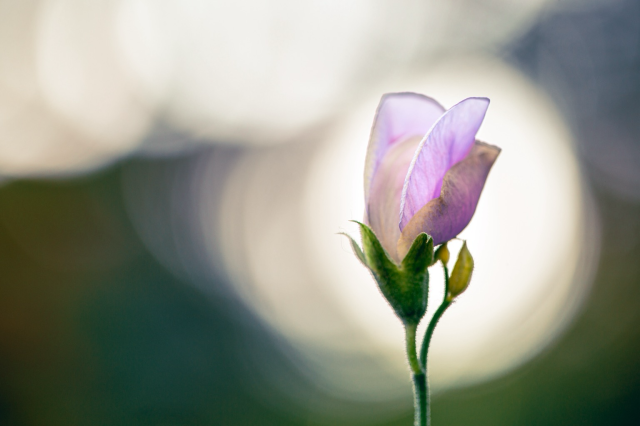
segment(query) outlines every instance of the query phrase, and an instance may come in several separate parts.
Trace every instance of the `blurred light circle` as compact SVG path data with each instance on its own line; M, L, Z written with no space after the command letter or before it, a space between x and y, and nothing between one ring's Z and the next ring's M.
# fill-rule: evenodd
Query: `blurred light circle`
M143 0L128 0L119 2L115 18L115 33L117 46L122 55L122 59L127 70L136 81L139 89L151 103L162 103L167 101L167 97L173 76L174 62L179 58L174 57L174 41L168 33L162 31L162 17L159 9L154 2Z
M243 157L228 180L224 193L216 207L202 210L202 223L214 254L221 257L243 296L267 322L294 342L319 380L336 389L369 398L401 393L407 376L401 324L383 300L372 278L351 253L347 241L334 233L349 228L348 220L362 218L362 167L371 122L381 92L407 90L430 94L448 107L468 96L489 96L493 101L478 137L502 147L503 151L490 176L475 217L460 237L467 238L476 262L472 286L446 314L434 338L430 367L436 389L484 380L507 371L535 355L566 326L585 295L598 243L595 224L571 144L571 137L553 105L518 72L493 58L450 59L416 77L383 87L320 143L250 152ZM439 268L433 268L429 315L433 312L442 296L442 276ZM354 370L348 360L356 358L375 359L375 371ZM212 226L211 217L218 219L218 227Z
M186 139L223 143L268 144L306 139L306 133L319 131L375 85L403 71L418 59L428 60L443 51L496 46L512 38L516 31L523 31L547 0L530 0L514 6L503 0L480 4L465 0L445 3L415 0L358 0L351 2L312 0L253 0L246 2L194 0L186 3L173 0L43 0L0 3L0 124L0 166L7 175L74 173L90 170L137 149L145 153L173 153L193 146ZM149 126L157 112L162 112L163 128L149 133Z
M156 87L168 84L167 114L173 124L200 137L222 142L272 143L298 137L302 131L325 120L368 85L403 67L415 54L423 30L421 22L426 10L425 4L417 0L402 0L398 2L359 0L352 2L317 0L295 1L288 0L214 1L136 0L122 10L120 15L129 63L138 74L157 81ZM145 52L143 57L131 52Z
M66 174L75 173L89 170L113 158L122 146L116 149L80 131L74 120L67 116L63 116L48 103L42 93L39 78L38 59L36 53L38 42L37 34L44 2L27 1L23 2L0 2L0 174L7 176ZM77 37L81 40L88 41L82 37Z
M85 136L88 143L96 145L98 150L115 155L128 152L137 145L148 129L151 119L152 104L148 103L135 78L127 67L117 41L117 23L118 1L103 0L90 2L79 0L47 0L43 5L40 12L36 51L39 79L46 101L72 126Z

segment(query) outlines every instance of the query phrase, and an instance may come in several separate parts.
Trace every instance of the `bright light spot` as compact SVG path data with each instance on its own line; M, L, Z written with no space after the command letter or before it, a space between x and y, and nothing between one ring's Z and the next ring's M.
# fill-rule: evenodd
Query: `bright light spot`
M592 257L597 249L593 242L597 237L583 212L588 210L588 202L584 200L577 161L573 155L570 135L552 104L513 70L491 61L466 61L449 63L433 72L428 79L431 94L447 105L474 94L491 97L492 103L478 137L501 147L503 151L491 173L473 221L459 237L467 239L476 261L473 284L441 323L434 339L433 361L435 381L445 383L472 381L498 373L519 363L541 350L551 337L555 336L572 316L584 294L586 278L578 268L585 268L584 259Z
M383 91L416 91L431 95L448 107L468 96L489 96L493 101L478 138L500 146L504 149L490 176L473 222L463 234L477 262L471 287L446 314L434 338L431 362L432 380L437 389L487 379L512 368L539 352L552 337L558 334L576 310L589 282L589 262L598 246L580 178L569 135L553 105L519 73L494 59L447 60L442 66L382 89L346 119L344 125L326 138L326 143L295 148L285 147L245 156L226 187L219 224L210 238L222 243L220 253L247 301L272 325L296 343L321 380L340 390L372 398L399 392L406 377L402 327L379 293L372 278L354 257L345 238L334 234L346 229L356 234L348 219L361 219L363 210L362 170L367 140L376 105ZM330 356L319 356L321 352L378 359L377 372L368 373L348 371L348 362L341 366ZM433 268L430 314L442 296L442 276L439 268ZM210 223L211 211L203 211L204 228Z

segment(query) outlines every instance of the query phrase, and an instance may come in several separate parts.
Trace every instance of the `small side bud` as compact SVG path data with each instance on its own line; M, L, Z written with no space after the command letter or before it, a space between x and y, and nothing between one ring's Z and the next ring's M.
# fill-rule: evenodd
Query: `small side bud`
M449 282L448 294L447 299L452 300L466 290L470 282L474 266L474 261L467 247L466 241L465 241L460 251L456 262L450 277Z
M446 266L450 258L450 253L447 246L447 243L445 242L436 250L435 255L434 257L436 261L439 260Z

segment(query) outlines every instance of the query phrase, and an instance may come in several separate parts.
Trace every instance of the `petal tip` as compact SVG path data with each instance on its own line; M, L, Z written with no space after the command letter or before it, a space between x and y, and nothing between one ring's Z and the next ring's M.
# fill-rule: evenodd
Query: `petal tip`
M452 109L460 105L467 104L474 104L481 108L482 108L486 111L488 108L490 104L490 98L486 97L470 97L461 101L457 104L452 107L451 109Z
M488 154L492 155L493 159L494 162L503 150L499 147L476 139L475 144L477 148L475 149L479 149L483 150L486 154Z

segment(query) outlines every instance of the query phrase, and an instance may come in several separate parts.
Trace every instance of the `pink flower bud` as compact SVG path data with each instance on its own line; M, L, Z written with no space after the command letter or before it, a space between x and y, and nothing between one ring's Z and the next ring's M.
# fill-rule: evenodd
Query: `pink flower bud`
M365 219L391 257L398 263L403 259L417 236L423 232L432 236L435 245L443 243L457 236L471 220L489 172L500 152L499 148L476 140L475 136L483 120L489 104L488 98L467 98L447 111L434 100L423 95L412 93L384 94L378 108L370 138L365 166Z

